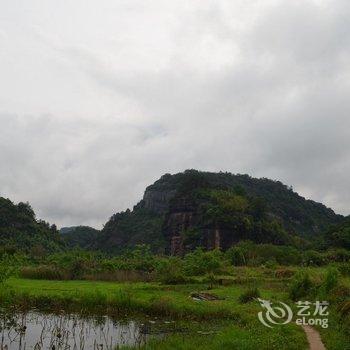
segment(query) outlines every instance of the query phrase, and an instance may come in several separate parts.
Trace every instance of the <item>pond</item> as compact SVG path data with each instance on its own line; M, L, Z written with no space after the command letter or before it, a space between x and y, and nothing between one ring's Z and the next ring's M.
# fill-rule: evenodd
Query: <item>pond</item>
M142 321L136 320L116 320L107 316L89 317L85 317L75 314L50 314L33 311L24 313L8 312L0 312L0 350L17 349L50 349L54 350L69 349L115 349L119 346L126 345L139 346L144 344L152 336L150 330L155 321L151 320ZM162 336L159 333L155 336Z

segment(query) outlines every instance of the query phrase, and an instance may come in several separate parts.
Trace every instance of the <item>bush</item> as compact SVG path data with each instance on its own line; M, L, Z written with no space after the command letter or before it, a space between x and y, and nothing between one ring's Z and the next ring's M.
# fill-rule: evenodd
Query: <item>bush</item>
M256 244L250 241L241 241L236 245L227 250L225 254L233 266L256 266L269 264L286 265L295 265L300 264L302 260L300 252L296 248L288 246L278 246L271 244Z
M212 273L217 272L222 268L223 262L222 257L223 259L222 253L218 250L206 251L205 253L202 248L197 248L194 252L187 254L184 258L184 269L186 274L190 276L201 275L208 273Z
M67 252L54 254L48 257L45 264L49 266L54 270L63 271L67 271L69 274L71 279L78 279L82 278L84 274L89 274L95 270L98 266L100 262L101 258L100 254L79 250L74 250Z
M328 268L325 278L325 279L321 287L322 290L326 293L328 293L338 285L339 281L339 272L336 268L332 267L330 268Z
M314 287L313 282L312 282L308 273L303 271L299 271L299 272L295 274L291 282L289 289L289 295L292 300L298 300L299 298L307 296L312 290Z
M240 247L236 246L234 246L227 250L226 254L225 254L233 266L242 266L246 265L245 251Z
M183 269L183 265L182 260L176 257L171 257L160 261L156 269L157 280L165 284L178 284L185 283L187 280L184 274Z
M215 276L215 274L213 273L208 273L203 280L203 282L210 284L208 285L208 289L213 289L214 285L217 285L219 282Z
M304 265L309 266L321 266L327 263L326 258L324 255L316 251L312 250L309 250L304 253L303 260Z
M260 297L260 293L258 289L259 288L254 287L252 288L250 288L241 294L238 299L240 303L247 303L256 299Z
M275 258L273 258L269 260L264 263L264 265L266 268L273 269L277 268L278 264Z

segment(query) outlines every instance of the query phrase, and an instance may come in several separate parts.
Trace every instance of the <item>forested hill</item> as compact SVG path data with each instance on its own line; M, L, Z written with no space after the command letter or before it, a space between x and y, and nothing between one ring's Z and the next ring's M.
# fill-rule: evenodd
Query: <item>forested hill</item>
M258 179L245 175L235 175L228 173L213 173L188 170L174 175L166 174L146 189L143 199L132 209L113 215L101 231L85 226L81 226L61 229L61 234L57 231L56 226L36 219L34 212L28 203L15 204L8 199L0 197L0 249L7 251L23 251L37 255L74 247L116 253L139 244L149 244L153 251L180 254L200 246L206 249L220 248L224 250L242 240L250 240L257 243L268 243L304 247L319 241L325 245L350 248L349 221L323 205L302 197L280 182L267 179Z
M345 248L350 250L350 216L347 216L341 223L336 225L332 225L324 234L324 238L328 246Z
M70 227L64 227L60 229L60 233L67 247L72 248L79 247L85 249L93 249L95 243L99 235L100 231L94 228L87 226L74 226Z
M0 198L0 249L4 251L15 252L22 251L39 255L60 250L63 246L63 242L54 224L50 226L47 222L35 219L35 214L29 203L22 203L14 204L11 200L1 197Z
M340 223L344 218L322 204L307 200L279 181L253 178L247 175L234 175L230 173L214 173L189 170L174 175L166 174L146 189L143 199L133 210L115 214L106 224L96 246L104 250L115 251L141 243L151 244L156 251L164 248L169 252L182 251L200 245L209 249L217 247L225 249L240 240L249 239L258 242L268 242L276 244L292 244L307 241L325 230L331 225Z
M189 170L173 175L167 174L163 176L157 181L146 189L144 198L146 203L144 205L157 212L162 212L166 211L170 200L174 197L176 193L183 193L190 192L199 187L227 190L242 190L248 197L259 198L263 200L270 215L276 217L283 225L285 229L291 232L310 234L319 232L327 228L330 224L339 223L344 216L335 214L333 210L320 203L306 199L281 182L272 180L265 178L254 178L247 175L236 175L225 172L216 173L204 172L199 172L195 170Z

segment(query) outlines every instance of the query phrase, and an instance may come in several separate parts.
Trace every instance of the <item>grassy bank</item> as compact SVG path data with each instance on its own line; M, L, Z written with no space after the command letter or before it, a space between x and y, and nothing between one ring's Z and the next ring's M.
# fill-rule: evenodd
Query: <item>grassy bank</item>
M271 330L259 323L256 316L260 308L257 302L251 302L243 304L239 301L241 296L247 290L249 282L240 281L228 286L216 286L208 292L219 297L221 300L209 301L195 301L190 297L190 293L196 291L206 291L208 284L203 283L176 285L164 285L157 283L124 283L77 281L52 281L11 278L0 292L1 304L16 305L23 308L39 307L43 309L88 312L102 312L121 316L139 314L176 319L182 322L187 321L186 331L169 335L161 341L155 339L150 341L144 348L149 350L158 349L258 349L307 349L306 339L303 330L293 324L277 327ZM260 289L261 297L272 300L287 300L287 294L283 289L283 282L265 283L261 283ZM254 273L250 271L251 279Z
M36 307L51 310L68 310L92 312L101 311L115 314L120 313L145 313L153 315L169 316L173 318L206 319L216 318L243 319L244 314L257 312L259 308L258 304L242 304L238 302L239 297L246 289L246 285L218 286L209 291L223 299L210 302L200 302L192 300L190 293L207 289L207 284L190 284L169 286L156 283L123 283L76 281L54 281L19 279L12 278L7 282L6 287L1 289L0 298L2 304L15 305L24 308ZM278 300L286 298L286 293L270 289L262 289L261 293L264 298Z
M270 329L263 326L259 323L252 320L250 325L243 326L232 324L223 328L218 332L214 334L203 332L192 333L187 335L172 335L161 341L157 340L152 340L140 349L147 350L167 350L171 349L182 350L191 350L195 349L212 350L254 350L258 349L265 350L301 350L308 349L308 345L303 330L298 326L291 324L287 326L280 326ZM126 347L122 350L129 350L134 349Z
M349 299L350 277L337 275L336 271L322 268L281 268L277 269L261 268L235 268L234 274L227 276L216 275L213 280L203 277L193 277L191 283L169 285L156 282L135 282L129 283L73 280L69 281L42 280L11 278L0 288L0 305L15 306L25 309L36 308L51 311L56 311L111 314L118 317L141 315L177 320L182 322L190 321L188 325L201 324L202 328L191 328L183 333L171 334L161 341L151 340L144 348L145 350L162 349L266 349L307 349L305 334L301 328L292 323L267 329L258 321L257 315L261 308L257 301L250 299L247 291L256 287L261 298L277 302L283 301L292 307L291 291L302 293L292 300L327 300L331 303L328 329L318 328L328 350L341 350L350 349L350 340L347 328L348 316L341 318L337 307ZM208 292L218 297L217 301L197 301L190 297L192 292ZM221 324L213 333L210 327L207 333L205 324L215 324Z

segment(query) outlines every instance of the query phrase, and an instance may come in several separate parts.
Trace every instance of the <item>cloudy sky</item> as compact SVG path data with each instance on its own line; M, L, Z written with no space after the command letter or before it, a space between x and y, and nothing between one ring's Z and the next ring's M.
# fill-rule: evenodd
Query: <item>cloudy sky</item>
M86 0L0 0L0 195L17 201L29 201L39 217L61 226L87 224L100 228L113 213L133 206L142 196L145 187L167 172L174 173L190 168L212 171L228 171L281 180L306 197L323 202L339 213L350 214L350 114L350 1L306 0L301 1L251 0L208 1Z

